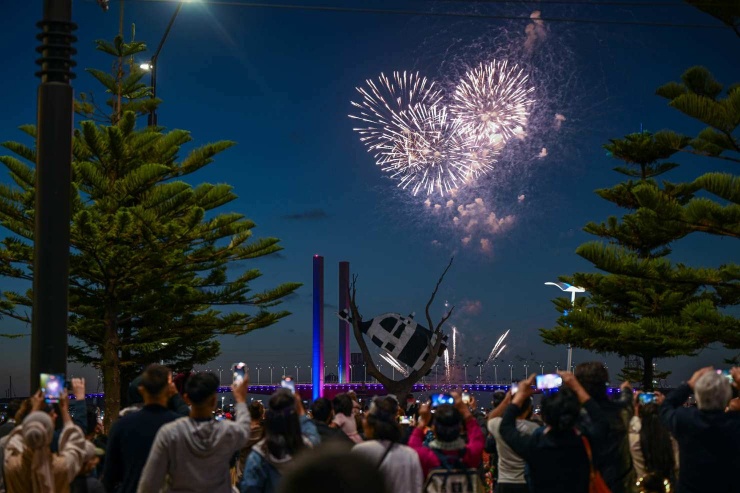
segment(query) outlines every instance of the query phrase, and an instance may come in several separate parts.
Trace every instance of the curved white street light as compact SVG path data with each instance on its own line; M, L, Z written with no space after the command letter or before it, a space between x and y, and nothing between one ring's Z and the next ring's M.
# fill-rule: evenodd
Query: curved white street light
M562 291L571 293L571 302L573 307L575 304L575 299L576 293L582 293L587 292L585 288L574 286L567 283L561 282L545 282L544 285L550 285L558 287ZM567 369L566 371L572 371L571 367L572 363L572 346L569 342L568 346Z

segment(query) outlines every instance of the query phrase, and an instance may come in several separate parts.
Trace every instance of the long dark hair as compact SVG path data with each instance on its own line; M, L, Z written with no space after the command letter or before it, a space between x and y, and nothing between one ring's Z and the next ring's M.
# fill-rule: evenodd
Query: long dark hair
M577 421L580 411L580 405L574 392L568 388L561 388L558 392L545 396L542 401L542 417L544 422L556 433L560 433L571 432Z
M288 391L280 390L271 396L266 413L264 422L265 436L265 445L269 453L277 459L281 459L288 455L294 455L305 448L299 418L295 408L294 396Z
M644 458L647 472L657 474L664 478L672 480L675 469L675 458L670 434L666 427L662 424L658 414L658 406L655 404L646 404L640 408L639 412L641 420L640 445Z

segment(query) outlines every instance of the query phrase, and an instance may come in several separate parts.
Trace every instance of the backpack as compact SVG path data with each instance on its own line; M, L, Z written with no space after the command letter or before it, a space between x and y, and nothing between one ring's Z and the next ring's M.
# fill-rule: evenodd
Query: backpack
M480 479L476 468L468 468L463 464L462 459L465 453L465 449L459 450L458 457L449 457L437 450L433 450L440 462L441 467L431 470L426 479L424 489L424 493L483 493L485 489Z

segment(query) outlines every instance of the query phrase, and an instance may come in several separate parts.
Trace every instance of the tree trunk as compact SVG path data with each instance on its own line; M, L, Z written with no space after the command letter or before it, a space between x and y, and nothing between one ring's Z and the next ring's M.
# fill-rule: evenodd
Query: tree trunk
M414 383L410 382L402 381L392 381L389 383L384 384L384 387L389 394L395 395L398 401L401 408L406 410L407 405L406 398L407 394L411 393Z
M116 324L114 319L107 317L106 324L106 340L103 349L102 365L105 399L104 397L105 406L104 427L108 433L112 424L117 419L121 406L121 402L120 361L118 353L118 337Z
M654 371L653 364L654 358L651 356L643 356L643 369L642 384L643 390L648 391L653 391L653 383Z

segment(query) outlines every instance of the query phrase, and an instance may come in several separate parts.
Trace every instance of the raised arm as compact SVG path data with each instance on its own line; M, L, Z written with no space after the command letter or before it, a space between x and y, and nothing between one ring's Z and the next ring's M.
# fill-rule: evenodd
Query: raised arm
M505 409L499 431L502 438L511 449L518 455L526 460L531 457L537 439L531 435L526 435L519 432L516 427L516 419L521 414L521 410L524 403L534 392L533 387L536 374L532 374L528 379L523 381L518 384L518 391L514 396L510 405Z
M695 372L688 382L680 385L666 396L661 405L659 410L662 421L674 434L677 430L684 410L682 407L690 395L697 380L702 376L710 371L713 371L713 367L705 367Z
M68 482L71 482L79 473L83 466L83 462L85 446L85 438L82 429L75 425L69 412L69 399L65 390L59 400L60 412L63 424L63 428L60 436L58 453L55 462L62 462L63 466L67 473Z

